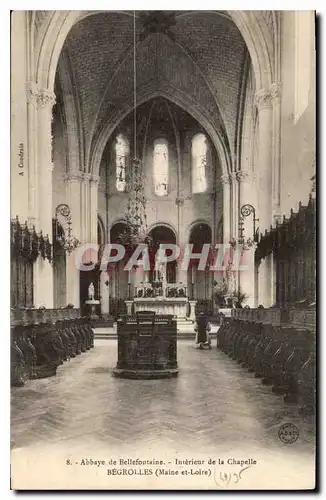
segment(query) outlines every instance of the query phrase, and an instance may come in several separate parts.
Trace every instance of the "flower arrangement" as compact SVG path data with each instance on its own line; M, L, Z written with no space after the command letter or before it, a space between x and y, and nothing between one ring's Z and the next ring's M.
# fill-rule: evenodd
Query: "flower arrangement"
M230 307L241 308L243 304L248 297L248 295L240 289L230 292L228 289L227 283L223 278L223 282L218 282L214 281L214 290L213 295L215 303L218 307Z
M225 297L227 296L228 290L227 284L224 278L222 282L213 281L215 282L213 283L214 287L213 296L215 304L219 307L225 307Z

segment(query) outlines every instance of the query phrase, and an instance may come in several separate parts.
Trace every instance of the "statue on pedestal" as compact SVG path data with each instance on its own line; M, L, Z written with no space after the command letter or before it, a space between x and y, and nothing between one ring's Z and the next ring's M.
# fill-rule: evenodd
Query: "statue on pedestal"
M85 302L89 307L90 314L90 318L94 320L98 318L96 311L96 306L100 305L100 300L95 300L95 290L93 282L91 282L88 289L88 298Z
M95 291L93 282L91 282L88 289L88 299L90 300L94 300Z

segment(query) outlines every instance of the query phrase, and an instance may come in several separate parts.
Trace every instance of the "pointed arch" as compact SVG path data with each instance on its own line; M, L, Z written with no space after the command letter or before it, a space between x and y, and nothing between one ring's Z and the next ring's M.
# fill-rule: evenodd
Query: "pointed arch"
M223 173L227 173L231 171L231 158L227 141L225 137L222 137L220 132L202 109L189 96L172 86L168 82L164 82L158 91L156 83L138 89L137 96L137 103L140 105L154 98L163 97L177 105L195 118L203 127L211 139L218 153L222 168ZM109 138L117 126L133 109L133 99L131 98L123 104L117 112L105 126L100 133L95 143L90 161L90 171L97 175L99 168L103 152Z
M76 87L73 76L68 54L64 51L63 51L58 63L58 75L62 92L62 96L66 121L67 132L68 154L68 170L70 171L83 170L84 162L84 150L83 129L81 125L81 113L78 96L76 93Z
M254 70L257 90L270 87L274 77L273 58L273 40L266 22L262 14L258 11L227 11L229 16L234 22L242 35L247 46L250 54ZM101 11L54 11L51 16L40 44L39 52L36 57L35 80L41 86L53 91L56 70L60 53L68 33L75 24L82 19L91 15L97 14Z

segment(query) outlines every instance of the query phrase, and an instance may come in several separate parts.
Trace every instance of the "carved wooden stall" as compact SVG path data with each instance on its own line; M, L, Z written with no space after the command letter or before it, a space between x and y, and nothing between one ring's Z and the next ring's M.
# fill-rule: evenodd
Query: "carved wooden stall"
M285 402L297 403L304 412L313 413L315 409L316 392L315 388L316 370L316 345L315 324L311 317L299 325L290 321L283 323L280 309L278 319L271 321L271 316L262 317L262 311L267 313L271 310L262 310L256 309L251 311L251 317L242 316L245 310L237 310L237 315L227 319L220 328L217 337L217 347L226 353L251 372L254 372L257 378L261 378L263 384L272 386L272 391L283 395Z
M282 224L278 224L261 238L256 251L256 258L258 262L268 255L273 254L277 269L276 290L277 303L274 308L242 309L232 310L232 317L223 322L217 337L217 346L244 367L261 379L263 384L271 385L273 392L283 395L285 401L298 404L304 413L314 413L316 403L316 281L315 277L316 253L316 230L315 201L311 196L306 207L300 205L298 213L292 213L289 219L284 219Z
M94 334L87 317L80 317L80 310L71 308L53 309L34 309L12 308L11 313L11 386L22 386L27 379L42 378L55 375L59 365L65 361L75 357L88 350L94 346Z
M276 295L276 306L281 307L301 307L315 304L316 298L316 201L311 195L307 206L300 205L297 213L292 212L288 219L284 217L281 224L277 223L275 228L272 228L262 236L258 244L255 255L257 264L264 258L273 253L273 255L276 266L276 280L277 284Z
M148 379L163 378L169 378L178 375L177 354L177 326L176 321L172 315L157 315L151 311L141 311L133 315L125 315L120 317L117 322L118 328L118 360L117 365L113 372L115 376L126 378Z
M16 307L33 307L33 290L34 286L33 271L33 264L39 256L44 259L52 260L52 247L47 236L43 236L42 232L37 234L34 226L29 228L26 221L24 225L19 222L18 217L11 221L11 306Z

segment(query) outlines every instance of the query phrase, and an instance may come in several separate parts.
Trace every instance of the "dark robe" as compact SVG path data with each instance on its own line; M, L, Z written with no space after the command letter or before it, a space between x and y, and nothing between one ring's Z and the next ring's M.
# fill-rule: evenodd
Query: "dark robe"
M207 329L209 321L207 317L203 315L204 316L199 316L197 320L198 336L197 338L199 343L203 342L204 344L207 340Z

